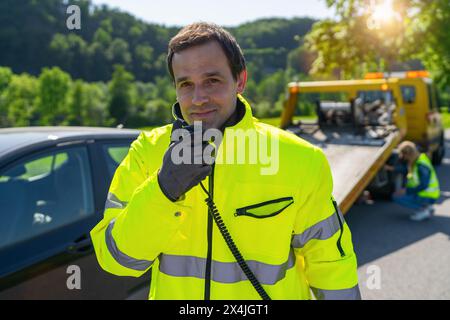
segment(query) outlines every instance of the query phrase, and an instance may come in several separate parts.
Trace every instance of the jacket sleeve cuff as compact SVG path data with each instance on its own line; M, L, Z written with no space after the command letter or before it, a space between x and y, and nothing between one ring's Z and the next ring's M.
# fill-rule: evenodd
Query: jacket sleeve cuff
M168 199L172 202L176 202L181 201L185 199L185 195L180 196L178 199L176 199L170 196L166 189L162 186L164 185L160 183L159 178L159 169L156 175L157 175L157 179L159 187L161 191L167 199Z

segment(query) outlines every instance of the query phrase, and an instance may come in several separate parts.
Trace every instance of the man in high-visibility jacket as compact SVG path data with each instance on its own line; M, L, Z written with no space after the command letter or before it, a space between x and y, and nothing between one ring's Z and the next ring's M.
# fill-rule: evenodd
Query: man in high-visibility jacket
M152 267L151 299L311 299L311 290L317 299L359 299L356 257L353 248L350 230L332 197L333 184L329 165L322 151L292 134L259 122L253 117L251 107L241 95L245 87L247 76L244 57L236 41L227 31L213 24L197 23L185 27L169 43L168 66L175 85L178 101L173 107L174 116L178 119L173 124L142 133L132 145L128 154L116 171L109 192L103 220L90 232L99 263L104 270L120 276L140 276ZM211 129L222 134L221 140L209 139L198 141L190 128L198 121L207 131ZM215 148L210 149L214 161L207 163L202 157L207 149L215 143ZM232 241L241 255L241 259L230 248ZM173 131L181 130L181 139L174 138ZM177 154L192 161L178 162ZM222 234L224 226L230 234Z
M404 141L398 146L400 158L406 163L406 166L396 166L396 168L388 168L392 170L395 169L406 176L406 188L401 189L396 192L393 197L394 202L405 207L416 210L409 218L414 221L422 221L431 217L434 212L433 204L440 198L440 191L439 184L436 173L432 164L427 155L418 151L414 143L410 141Z

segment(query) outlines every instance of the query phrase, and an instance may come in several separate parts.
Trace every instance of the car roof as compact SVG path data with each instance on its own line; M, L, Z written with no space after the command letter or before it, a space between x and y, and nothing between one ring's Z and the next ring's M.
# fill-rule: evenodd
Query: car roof
M0 156L9 152L15 149L19 149L26 146L47 142L49 141L62 142L79 139L101 139L136 138L141 131L132 129L105 128L99 127L61 127L28 127L6 128L0 129Z

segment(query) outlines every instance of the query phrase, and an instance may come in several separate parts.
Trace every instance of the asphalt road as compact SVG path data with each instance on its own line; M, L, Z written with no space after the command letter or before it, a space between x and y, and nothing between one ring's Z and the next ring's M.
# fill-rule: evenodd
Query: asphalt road
M346 220L352 232L354 246L358 261L358 270L359 280L362 297L369 300L376 299L450 299L450 130L446 130L446 156L442 165L436 168L441 187L441 198L436 206L436 214L432 219L422 222L413 222L408 219L411 212L391 202L377 201L373 204L358 204L353 206L346 216Z

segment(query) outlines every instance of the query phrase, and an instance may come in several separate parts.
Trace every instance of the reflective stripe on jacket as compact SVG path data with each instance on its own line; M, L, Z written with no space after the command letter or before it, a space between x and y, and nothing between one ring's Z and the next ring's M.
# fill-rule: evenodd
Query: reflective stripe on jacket
M412 172L408 177L406 188L414 188L419 186L420 182L419 171L418 167L421 165L426 167L430 170L431 176L430 174L430 179L428 185L426 189L418 192L418 196L425 198L438 199L440 196L440 191L439 184L436 173L432 164L426 154L422 153L417 160L414 165Z
M359 299L356 256L353 249L350 231L341 213L336 211L332 201L332 177L328 163L322 151L294 135L274 127L260 123L252 117L250 105L239 95L237 101L245 107L245 115L239 123L225 130L224 138L219 148L212 181L214 201L234 241L251 269L272 299L311 299L311 291L319 299ZM157 180L157 173L170 140L171 124L142 134L133 143L128 154L116 171L110 188L103 219L91 232L97 258L103 270L122 276L140 276L152 267L150 299L261 299L239 267L216 226L209 218L204 192L199 185L190 190L181 201L171 202L162 193ZM225 159L234 155L236 144L231 129L253 129L259 142L265 139L272 141L265 155L270 154L271 146L278 145L278 151L271 158L278 158L278 163L272 164L277 170L268 174L268 161L237 163L227 163ZM209 177L202 182L208 189Z

